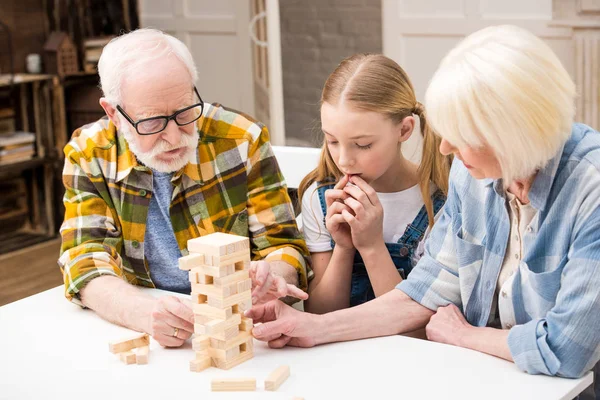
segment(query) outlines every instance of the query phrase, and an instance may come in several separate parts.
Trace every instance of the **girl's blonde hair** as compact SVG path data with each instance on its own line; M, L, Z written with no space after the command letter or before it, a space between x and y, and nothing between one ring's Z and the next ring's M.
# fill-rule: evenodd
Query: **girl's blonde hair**
M433 76L425 96L425 100L430 122L435 131L455 147L474 147L489 146L499 161L504 185L508 185L516 179L529 177L554 157L570 136L575 113L575 84L558 58L547 44L530 32L514 26L492 26L471 34L448 53Z
M431 181L446 195L448 188L448 180L451 158L442 155L438 152L440 140L431 130L427 122L424 107L416 99L413 87L406 73L396 62L381 54L356 54L342 61L325 82L321 98L321 105L325 102L335 106L342 101L346 102L356 110L376 112L391 120L395 124L401 123L403 119L415 113L419 118L423 140L422 160L418 170L420 188L428 215L429 225L433 226L434 218L430 189ZM324 142L318 167L305 177L298 188L300 199L309 186L314 182L337 181L343 176L330 155L326 142Z

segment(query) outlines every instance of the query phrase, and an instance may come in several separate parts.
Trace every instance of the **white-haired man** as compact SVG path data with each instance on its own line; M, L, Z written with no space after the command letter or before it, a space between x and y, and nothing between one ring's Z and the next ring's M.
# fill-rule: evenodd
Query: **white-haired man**
M65 220L61 228L62 246L59 263L64 276L66 297L76 303L91 308L104 318L136 330L149 333L163 346L179 346L193 333L193 314L189 306L172 296L153 298L133 285L155 287L189 294L190 286L187 273L178 269L178 258L186 253L186 240L216 231L249 236L254 261L251 268L253 304L284 296L306 299L308 251L296 225L289 197L268 140L268 132L265 126L245 115L216 104L204 104L194 83L197 77L196 67L189 51L181 41L158 30L141 29L115 39L105 47L99 62L100 81L104 95L100 102L108 117L77 130L65 148L64 187Z

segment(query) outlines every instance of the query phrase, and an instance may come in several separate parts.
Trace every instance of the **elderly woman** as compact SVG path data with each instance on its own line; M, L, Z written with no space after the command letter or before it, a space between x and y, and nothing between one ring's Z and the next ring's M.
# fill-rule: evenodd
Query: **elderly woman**
M600 357L600 135L587 125L573 124L575 85L552 50L534 35L515 26L489 27L469 36L446 56L433 78L426 94L426 105L431 125L442 138L441 153L454 155L447 203L426 244L426 252L409 277L398 285L397 289L361 306L318 316L296 312L277 301L251 309L251 316L264 324L255 328L254 335L274 347L287 345L310 346L328 342L403 333L425 327L428 339L485 352L512 361L527 373L579 377L596 365Z

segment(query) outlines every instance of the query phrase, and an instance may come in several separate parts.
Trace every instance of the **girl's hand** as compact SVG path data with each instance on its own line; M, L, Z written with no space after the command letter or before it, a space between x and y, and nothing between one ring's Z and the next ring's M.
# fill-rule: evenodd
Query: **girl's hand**
M344 204L344 200L348 198L348 196L343 189L348 182L348 176L344 176L335 186L334 188L325 191L325 196L327 207L327 214L325 218L326 227L332 238L335 242L337 246L347 250L354 249L350 227L342 215L343 212L351 213L352 211L348 206Z
M383 237L383 218L384 214L382 206L374 189L361 178L357 176L350 177L351 185L345 186L342 191L348 196L344 199L344 203L347 207L340 212L343 219L350 227L352 242L358 251L362 252L384 242Z

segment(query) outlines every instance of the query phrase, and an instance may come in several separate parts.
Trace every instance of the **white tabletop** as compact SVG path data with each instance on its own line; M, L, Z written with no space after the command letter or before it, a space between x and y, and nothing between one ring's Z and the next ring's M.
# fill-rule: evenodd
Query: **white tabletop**
M593 382L591 373L577 380L528 375L518 370L514 364L474 351L406 337L397 336L326 345L308 349L289 348L273 350L256 341L254 358L228 371L211 368L200 373L189 372L189 361L195 356L190 343L179 349L165 349L151 339L149 365L126 365L108 351L108 342L128 336L132 332L102 320L89 310L83 310L64 299L62 286L0 308L0 399L48 399L76 397L86 399L166 399L170 400L214 398L253 399L291 399L297 396L307 399L370 399L374 398L429 399L571 399ZM256 377L258 387L256 392L210 393L210 380L215 377ZM279 365L290 365L291 377L275 392L264 392L264 378Z

